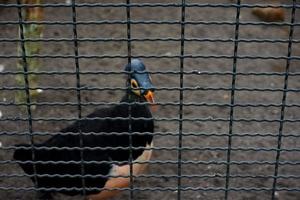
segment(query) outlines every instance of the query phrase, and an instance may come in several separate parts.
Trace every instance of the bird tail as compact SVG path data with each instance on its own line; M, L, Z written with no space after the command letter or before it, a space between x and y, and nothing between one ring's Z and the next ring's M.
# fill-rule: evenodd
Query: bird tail
M26 144L19 144L21 145L17 145L17 149L15 151L13 156L14 160L19 161L18 163L24 171L25 173L30 175L33 174L33 164L30 162L33 160L32 157L32 151L30 147L30 145Z

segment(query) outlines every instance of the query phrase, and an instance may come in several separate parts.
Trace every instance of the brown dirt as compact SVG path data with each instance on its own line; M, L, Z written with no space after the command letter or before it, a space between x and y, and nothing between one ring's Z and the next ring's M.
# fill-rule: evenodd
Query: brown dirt
M276 148L279 122L242 122L233 122L233 134L250 133L252 136L232 136L232 147ZM212 121L206 122L183 122L183 133L196 132L198 136L183 136L183 147L214 147L227 148L229 136L204 135L200 133L228 134L229 122ZM226 166L214 164L182 164L182 175L211 175L211 178L182 178L182 185L189 187L220 188L225 186L225 178L217 176L226 174ZM240 25L239 38L250 39L257 38L280 39L288 39L289 27L256 25ZM234 38L234 25L186 25L186 38ZM270 56L287 56L287 43L255 43L239 43L237 55ZM180 51L180 42L132 42L132 55L178 55ZM185 42L185 53L196 55L233 55L234 42ZM192 8L186 8L186 20L235 21L236 8ZM104 55L127 54L127 42L79 42L79 55ZM153 38L180 37L180 25L132 25L132 38ZM105 38L126 38L126 25L78 25L78 34L80 38L100 37ZM217 59L186 58L184 62L184 71L193 70L215 72L232 71L233 59ZM286 64L286 60L238 59L237 72L284 72ZM93 8L83 7L77 9L78 21L92 20L126 20L125 8ZM180 8L132 8L132 20L180 20ZM230 87L233 78L229 75L208 75L200 74L184 75L184 86L215 87ZM263 88L283 88L284 76L240 76L236 76L236 87ZM283 92L235 91L235 102L241 104L249 103L280 104ZM184 106L184 118L229 118L230 106ZM230 91L211 91L196 90L192 91L184 91L184 102L230 103ZM234 107L234 118L280 119L280 107ZM79 60L81 71L106 70L123 70L126 59L83 59ZM101 87L124 87L124 75L90 75L81 75L82 85ZM273 176L275 166L266 164L232 164L230 174ZM182 159L188 161L226 161L226 150L206 150L182 151ZM77 117L76 106L38 106L33 112L33 117ZM276 151L248 151L232 150L231 155L232 161L275 161ZM82 91L82 102L117 102L122 95L122 91L98 91ZM273 178L230 178L230 187L255 188L272 188ZM53 86L76 87L76 79L75 75L39 75L40 86ZM43 71L75 71L74 59L68 58L41 59ZM71 91L60 91L46 90L38 97L37 102L76 102L76 93ZM150 59L143 60L151 71L179 71L179 58ZM57 55L74 55L73 42L44 42L42 54ZM177 187L177 178L138 178L133 185L140 188L147 187ZM282 137L282 148L299 148L299 122L284 123L283 134L298 134L298 137ZM44 27L44 38L73 38L72 25L49 25ZM134 191L135 199L171 200L177 198L176 191ZM212 191L182 191L183 200L206 199L224 199L224 191ZM72 20L71 8L45 8L45 20L54 21ZM271 195L270 191L231 191L228 199L270 199ZM179 74L155 74L152 79L157 87L179 87ZM66 126L67 122L43 121L34 121L32 130L55 132ZM25 177L2 177L0 179L0 187L29 187L33 184ZM154 164L149 166L148 174L177 175L177 164ZM0 121L0 132L25 132L28 127L26 122L14 121ZM0 190L0 199L34 199L34 192ZM179 91L158 90L156 94L157 102L179 102ZM155 137L155 147L176 147L178 143L178 136L163 135ZM18 106L0 106L3 117L26 117L26 113ZM178 118L178 106L161 106L154 117ZM28 137L0 135L0 140L4 148L23 142L29 142ZM0 25L0 38L18 38L18 25ZM177 150L156 150L152 160L177 160ZM179 122L156 122L156 132L178 132ZM0 21L18 20L16 8L0 8ZM16 55L17 42L0 42L1 55ZM298 165L280 165L279 175L300 175L300 169ZM287 179L279 178L277 187L300 188L299 180L294 178ZM0 165L0 174L19 174L23 173L16 164ZM299 161L299 151L281 151L280 161ZM276 198L286 200L300 199L299 192L278 191ZM285 119L300 119L300 107L288 107L285 111ZM241 22L258 21L249 8L241 8ZM0 87L16 86L14 75L2 75L0 77ZM0 59L0 64L4 65L7 71L16 71L16 59ZM287 96L287 104L300 104L300 96L298 92L289 92ZM15 91L0 91L0 101L13 102ZM300 76L289 76L288 88L300 88ZM12 151L1 148L0 153L0 160L6 161L12 159ZM291 60L290 72L299 72L299 61ZM299 57L300 43L293 43L292 54ZM92 111L96 106L83 106L84 116ZM195 1L186 2L215 3L232 3L233 1ZM294 39L300 39L300 29L295 26ZM124 192L117 199L129 199L128 192ZM253 136L256 133L272 133L274 136ZM286 22L290 20L290 10L286 8ZM273 1L243 1L243 3L262 2L275 2ZM150 1L153 2L180 2L173 0ZM57 195L55 199L69 199L62 195ZM297 10L295 20L299 23L300 15ZM35 137L36 141L46 140L42 137ZM71 199L83 199L79 196ZM81 2L97 2L95 1L77 1ZM136 2L151 2L141 0Z

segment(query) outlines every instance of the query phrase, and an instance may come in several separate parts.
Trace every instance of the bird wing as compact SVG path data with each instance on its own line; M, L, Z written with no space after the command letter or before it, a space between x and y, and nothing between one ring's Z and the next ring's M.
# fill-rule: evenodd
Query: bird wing
M107 176L112 166L110 163L111 159L105 150L97 148L100 142L101 146L109 145L105 139L98 134L82 134L91 132L94 133L100 132L107 124L98 121L85 119L79 123L78 121L61 130L59 134L57 134L41 144L34 144L34 153L31 148L31 145L25 144L21 144L17 146L17 149L14 153L14 159L18 161L20 165L26 174L30 175L33 181L37 180L38 187L43 188L65 188L58 191L71 195L80 193L81 192L70 188L82 188L84 183L85 187L95 188L85 192L88 194L98 191L96 188L102 188L105 184L107 179L106 174ZM87 118L100 117L100 113L93 113ZM34 178L35 172L41 176ZM79 129L81 129L81 134L79 133ZM82 146L86 149L81 149Z
M20 165L27 174L34 175L34 168L36 169L36 173L43 176L38 176L37 178L31 177L33 181L37 180L38 187L43 188L47 188L52 191L56 190L48 188L61 188L57 191L71 195L81 193L78 190L84 186L90 188L85 194L97 193L105 184L108 178L107 176L112 168L111 161L128 161L129 155L128 147L129 143L129 135L120 135L116 136L115 132L128 132L128 120L116 119L111 119L115 117L127 117L126 113L121 110L114 110L110 108L105 109L97 110L86 117L86 118L76 122L61 130L60 132L43 143L34 145L35 149L33 154L30 145L19 145L19 149L15 151L14 158L19 161L23 161ZM152 140L152 138L145 140L145 136L137 135L132 135L133 146L141 146L145 147L148 141ZM143 130L145 126L143 122L138 123L137 129L133 125L133 131L139 129ZM134 159L141 155L143 150L132 151ZM145 131L150 132L154 131L152 123ZM117 149L114 147L122 147L125 149ZM36 162L34 167L31 161Z

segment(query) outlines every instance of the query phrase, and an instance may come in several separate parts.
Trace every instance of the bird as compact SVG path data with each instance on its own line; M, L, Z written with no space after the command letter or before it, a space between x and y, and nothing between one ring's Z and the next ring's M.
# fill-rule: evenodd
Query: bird
M145 65L141 59L132 59L129 63L125 65L125 70L128 75L126 82L127 89L119 104L104 108L99 108L80 120L78 120L60 130L60 134L56 134L44 142L35 144L18 144L13 156L22 169L27 174L38 189L38 199L51 199L55 193L60 193L73 196L76 195L86 195L85 197L90 200L104 200L116 195L121 191L115 188L122 188L129 187L131 180L129 175L137 175L143 173L146 167L147 161L151 158L153 142L154 122L151 111L151 107L155 105L154 96L154 88L150 74L146 69ZM128 148L131 144L132 148ZM32 153L32 145L34 149Z

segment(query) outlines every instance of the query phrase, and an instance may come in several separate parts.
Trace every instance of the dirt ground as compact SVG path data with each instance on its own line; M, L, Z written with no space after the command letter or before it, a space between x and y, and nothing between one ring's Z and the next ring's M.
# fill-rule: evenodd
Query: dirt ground
M226 165L219 162L226 162L228 141L229 121L220 119L229 119L230 107L211 104L230 104L230 90L202 90L201 88L231 88L232 76L204 73L202 72L232 72L233 60L225 57L221 58L216 57L222 55L233 56L234 42L185 41L185 55L216 55L212 58L185 58L184 63L184 71L198 71L198 73L184 75L184 87L199 87L201 89L184 91L184 103L208 103L209 105L183 106L183 118L210 119L206 121L183 121L183 146L199 148L195 150L182 150L182 160L202 162L197 164L182 164L182 175L196 175L191 178L182 177L182 187L205 188L197 191L182 191L182 199L189 200L224 199L224 190L218 190L225 187ZM246 119L234 121L232 143L230 174L229 188L258 188L254 190L229 191L229 198L234 200L247 199L270 199L273 180L274 168L279 128L279 119L281 114L279 106L245 106L233 108L234 119ZM0 199L34 199L34 191L24 191L6 190L2 187L29 187L33 186L27 177L22 177L23 171L15 164L11 163L5 164L1 161L11 161L13 151L8 148L20 143L29 142L29 136L10 135L10 133L21 133L28 130L27 122L7 120L21 117L27 117L26 112L16 105L2 105L14 101L15 90L0 90L0 110L2 114L0 122L0 162ZM296 162L296 164L283 164L279 166L279 175L277 187L287 189L276 192L276 199L289 200L300 199L299 191L300 187L299 177L300 173L299 160L300 135L299 130L300 106L290 106L285 109L285 118L296 122L285 122L283 128L282 149L279 161ZM177 164L151 164L147 173L161 176L148 178L137 178L133 187L144 188L177 188ZM132 46L132 56L145 55L163 55L171 57L180 54L180 41L133 41ZM239 25L239 39L288 39L289 26ZM186 12L186 21L235 21L236 8L187 7ZM180 25L152 24L132 24L132 38L180 38ZM213 38L225 39L234 38L235 25L194 25L188 24L185 28L185 38ZM275 43L239 42L237 55L266 56L287 56L288 43ZM85 41L79 43L79 55L127 55L127 43L123 41L113 42ZM126 9L111 7L81 7L77 10L77 21L126 20ZM78 25L78 38L127 38L126 24L114 25ZM273 72L280 73L285 71L286 59L237 59L237 72ZM236 88L284 88L284 75L236 75ZM235 104L281 104L283 91L258 91L236 90L235 95ZM131 16L133 20L181 20L181 9L177 7L131 8ZM79 58L80 71L121 71L128 59L114 58ZM156 132L162 135L156 135L154 141L156 147L178 147L178 134L174 136L166 133L178 133L179 123L175 121L156 121ZM124 75L116 74L81 74L81 84L90 87L124 87ZM33 113L33 118L66 118L77 117L77 106L63 105L37 106ZM1 41L4 38L18 38L18 25L1 25L0 25L0 55L16 55L17 43ZM76 76L72 74L39 75L39 85L43 87L76 87ZM112 91L86 90L81 92L83 103L94 102L118 102L122 95L122 91ZM180 71L180 58L143 58L144 62L150 71ZM75 71L74 58L42 58L40 71ZM45 90L37 97L37 102L77 102L76 91ZM74 55L74 43L70 41L44 42L41 54L54 55ZM44 25L44 38L73 38L72 25ZM164 191L134 191L134 199L170 200L178 198L175 190ZM45 8L45 21L72 21L72 8ZM33 132L49 132L53 134L71 122L45 121L33 121ZM179 87L179 74L152 74L155 87ZM178 118L179 105L165 105L160 107L153 115L157 118ZM157 102L179 102L179 90L157 90L156 95ZM153 161L177 161L177 150L154 150ZM17 8L0 8L0 21L18 21ZM260 22L258 18L251 13L251 8L241 8L240 22ZM0 74L0 88L16 86L15 75ZM16 71L16 58L0 58L0 64L4 66L4 71ZM300 75L290 75L287 88L300 90ZM300 93L296 92L287 92L287 104L300 104ZM299 60L290 60L290 73L300 73ZM292 46L292 56L300 56L300 45L296 41ZM187 3L232 3L235 1L198 1L186 0ZM180 1L170 0L136 1L131 2L145 2L179 3ZM300 40L300 26L294 26L294 40ZM83 115L90 113L96 106L82 106ZM117 199L129 199L129 192L123 192ZM245 1L241 3L273 3L274 1ZM290 9L285 9L286 16L285 21L290 22ZM300 11L296 10L296 23L300 23ZM124 3L119 0L112 1L101 0L105 3ZM35 137L35 141L44 141L46 137ZM62 195L57 195L56 199L71 199ZM272 121L259 122L259 119L267 119ZM246 121L248 119L258 119L258 121ZM44 1L52 3L64 1ZM98 2L96 1L76 1L80 2ZM79 196L73 199L84 199ZM291 189L298 188L298 192Z

